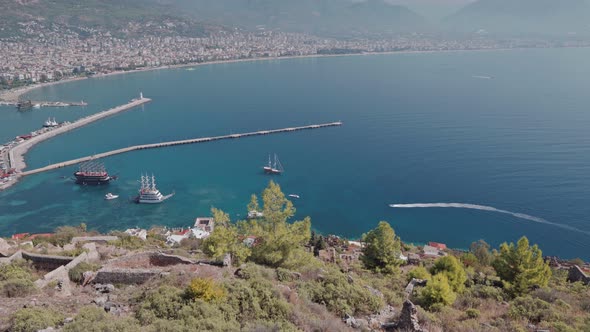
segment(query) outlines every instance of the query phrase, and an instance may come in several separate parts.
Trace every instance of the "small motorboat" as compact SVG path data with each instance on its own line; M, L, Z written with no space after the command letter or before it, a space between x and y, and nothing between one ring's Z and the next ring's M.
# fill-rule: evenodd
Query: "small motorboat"
M299 195L295 194L290 194L287 196L298 199L301 197Z
M105 196L105 200L111 200L115 199L119 197L119 195L115 195L111 193L107 193Z

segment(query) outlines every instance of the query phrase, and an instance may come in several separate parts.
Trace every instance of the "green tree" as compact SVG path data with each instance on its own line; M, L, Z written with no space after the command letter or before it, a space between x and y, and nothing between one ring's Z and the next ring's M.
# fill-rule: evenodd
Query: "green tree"
M413 279L430 280L432 277L428 270L422 266L419 266L409 271L408 276L408 281L410 281Z
M203 241L203 252L214 259L221 260L225 257L226 254L230 254L232 258L232 263L238 264L245 261L250 254L250 249L245 246L240 239L240 237L236 226L230 222L229 217L227 214L220 210L213 208L212 212L216 221L216 225L210 236ZM221 223L217 223L218 218L223 221Z
M456 295L449 284L447 277L443 274L439 274L434 276L420 292L419 300L424 307L429 309L433 309L439 306L444 306L451 305L456 299Z
M533 286L538 286L542 287L547 286L552 274L548 263L543 260L542 252L537 245L530 246L527 237L522 237L516 244L512 243L509 244L505 243L502 244L498 253L492 264L498 275L502 280L508 283L508 289L512 294L519 295L529 292Z
M295 209L291 201L289 201L281 190L280 186L273 181L270 181L269 186L264 190L262 195L264 219L271 224L278 224L286 222L291 217L295 214Z
M214 207L211 208L211 213L215 222L216 225L227 225L231 222L229 214L228 214L221 210Z
M477 257L478 262L482 265L486 266L491 264L493 257L490 251L490 245L483 240L479 239L477 242L473 242L470 247L470 252Z
M392 227L386 221L381 221L376 228L363 235L364 246L362 250L363 254L361 259L366 268L379 272L388 273L393 273L401 263L399 256L401 252L401 240L396 236Z
M240 224L243 233L258 237L257 245L253 246L251 258L254 262L273 267L295 268L308 263L312 260L311 255L304 250L304 246L309 242L311 235L311 222L309 218L291 223L287 220L294 215L295 211L291 202L287 200L281 190L279 185L271 181L268 187L264 190L262 195L263 201L263 209L264 217L259 220L251 220Z
M253 195L252 193L250 202L247 206L247 210L248 212L253 211L261 212L260 206L259 205L257 196L254 193Z
M442 274L446 276L449 284L452 287L453 291L460 293L464 290L467 277L462 265L456 257L448 255L450 256L441 257L437 260L431 269L431 273L434 275Z

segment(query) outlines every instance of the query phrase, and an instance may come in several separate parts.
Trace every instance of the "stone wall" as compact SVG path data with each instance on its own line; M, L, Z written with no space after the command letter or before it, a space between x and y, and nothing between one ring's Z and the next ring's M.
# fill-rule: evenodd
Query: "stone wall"
M74 237L71 242L72 244L76 244L78 242L95 242L106 243L112 241L114 241L120 239L116 236L88 236L84 237Z
M196 264L196 262L188 258L180 256L164 254L165 253L152 252L149 257L150 264L157 266L168 266L181 264L186 265L192 264Z
M142 284L152 278L160 275L162 271L155 269L110 269L104 268L96 272L96 276L93 281L94 283L109 284Z
M31 261L36 268L42 270L53 270L58 268L61 266L69 264L75 257L56 256L50 255L30 254L32 253L22 252L22 258Z
M8 257L4 257L0 258L0 264L9 264L13 261L15 260L22 259L22 252L23 251L19 250L17 252L12 255Z
M576 282L580 281L587 285L590 285L590 276L586 275L580 268L579 266L575 265L571 267L570 267L567 280L570 282Z

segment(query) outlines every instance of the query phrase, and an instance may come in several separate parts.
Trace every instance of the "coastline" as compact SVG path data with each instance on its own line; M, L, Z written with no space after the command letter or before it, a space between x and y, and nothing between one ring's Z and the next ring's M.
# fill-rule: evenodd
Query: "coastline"
M103 74L98 74L88 77L73 77L57 81L34 84L19 88L0 91L0 101L12 102L16 102L25 94L37 89L48 86L89 79L151 71L194 67L219 64L264 61L312 58L345 57L354 56L392 55L401 54L421 54L444 53L479 52L506 51L532 49L539 49L534 47L528 48L504 48L482 49L467 49L445 50L409 50L397 51L375 52L352 53L344 54L316 54L287 56L248 58L246 59L237 59L219 60L172 65L143 68L125 71L115 71ZM584 47L558 47L561 48L586 48Z

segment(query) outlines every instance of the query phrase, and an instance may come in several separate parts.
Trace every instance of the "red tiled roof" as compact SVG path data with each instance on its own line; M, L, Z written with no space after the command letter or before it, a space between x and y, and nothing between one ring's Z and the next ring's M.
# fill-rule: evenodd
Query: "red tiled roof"
M447 247L446 244L434 242L429 242L428 245L436 248L440 250L444 250L448 248Z
M13 239L17 239L18 240L23 239L29 236L31 234L27 233L20 233L16 234L13 234L11 238Z

